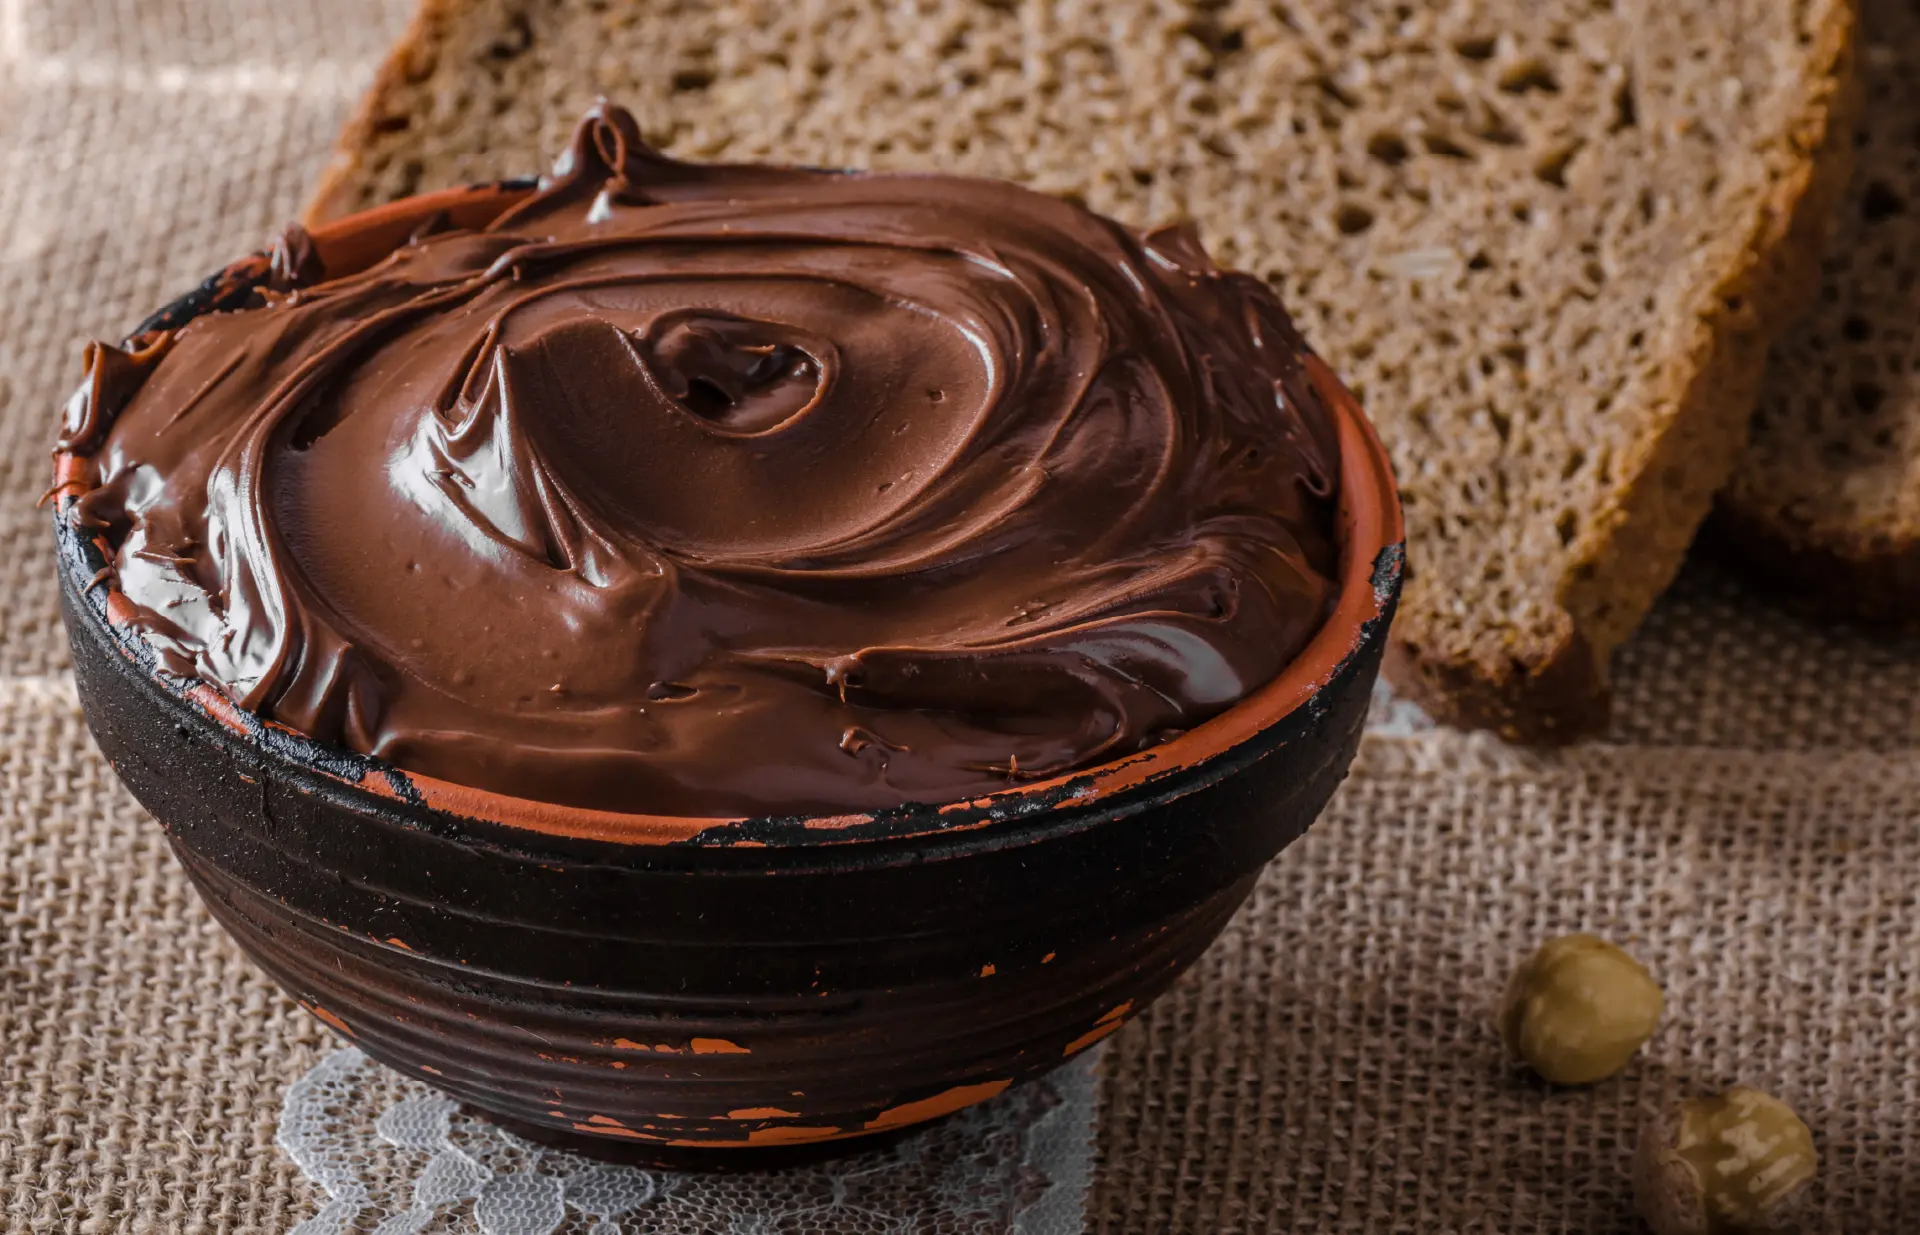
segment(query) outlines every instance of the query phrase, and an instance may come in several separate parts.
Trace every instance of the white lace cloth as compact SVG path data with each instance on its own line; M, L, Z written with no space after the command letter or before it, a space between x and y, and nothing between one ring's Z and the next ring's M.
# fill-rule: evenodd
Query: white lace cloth
M1066 1235L1081 1231L1092 1144L1094 1054L888 1146L809 1166L757 1173L680 1173L609 1164L529 1142L465 1112L457 1102L346 1047L329 1055L288 1089L276 1142L328 1198L291 1235L406 1235L478 1232L482 1235L942 1235Z

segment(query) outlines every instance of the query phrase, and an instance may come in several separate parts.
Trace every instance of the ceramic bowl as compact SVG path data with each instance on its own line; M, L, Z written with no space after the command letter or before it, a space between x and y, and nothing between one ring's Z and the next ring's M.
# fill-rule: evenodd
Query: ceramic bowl
M131 603L100 576L105 546L65 517L91 473L86 458L58 457L55 525L66 622L87 722L114 769L161 826L213 914L260 966L314 1015L372 1056L533 1134L721 1163L746 1149L858 1138L933 1119L1051 1069L1115 1031L1170 985L1221 931L1266 862L1314 821L1352 761L1402 579L1402 523L1389 465L1359 406L1315 358L1311 375L1336 415L1341 447L1341 590L1334 614L1289 669L1226 713L1157 748L1089 771L972 801L844 816L716 819L629 815L529 802L414 775L241 712L207 684L165 677L125 619ZM436 212L478 226L527 190L511 182L413 198L315 230L322 261L336 275L375 261ZM151 330L244 301L266 266L259 257L238 263L142 325Z

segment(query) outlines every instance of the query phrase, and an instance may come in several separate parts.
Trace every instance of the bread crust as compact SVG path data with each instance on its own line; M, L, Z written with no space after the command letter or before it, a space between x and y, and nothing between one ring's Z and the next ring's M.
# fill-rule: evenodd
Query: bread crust
M1507 630L1465 654L1445 651L1441 631L1414 606L1402 606L1385 670L1394 687L1444 723L1494 730L1510 740L1532 744L1561 744L1604 730L1609 712L1606 663L1675 575L1717 492L1732 474L1757 397L1767 349L1816 286L1826 219L1843 191L1850 168L1852 119L1858 93L1853 66L1857 0L1834 0L1815 35L1798 120L1781 138L1788 155L1752 220L1738 260L1715 287L1703 289L1691 352L1666 400L1674 410L1648 441L1635 478L1623 484L1613 508L1595 512L1600 534L1579 550L1556 589L1560 610L1544 638ZM431 73L451 32L486 0L422 0L410 26L381 67L372 88L347 126L305 212L308 222L319 223L357 208L364 158L405 90ZM1419 545L1410 545L1410 571L1419 568Z
M1459 727L1491 730L1507 740L1534 745L1561 744L1605 727L1611 696L1592 649L1568 619L1563 625L1560 641L1544 655L1526 661L1516 657L1501 665L1489 666L1473 660L1421 655L1420 647L1397 628L1383 662L1383 672L1396 691L1436 719Z
M1792 523L1784 514L1751 511L1737 504L1722 500L1703 533L1703 545L1738 567L1744 576L1797 610L1822 618L1856 621L1920 631L1920 538L1875 539L1868 533L1849 529L1836 534Z
M408 26L380 64L373 81L342 130L301 215L304 225L314 226L357 210L355 186L365 155L393 111L392 104L406 87L430 76L447 35L466 13L479 7L482 0L420 0Z

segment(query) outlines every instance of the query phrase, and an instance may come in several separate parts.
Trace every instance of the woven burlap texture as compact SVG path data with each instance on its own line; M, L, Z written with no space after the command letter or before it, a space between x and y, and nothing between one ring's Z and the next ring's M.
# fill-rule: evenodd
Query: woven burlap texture
M1351 782L1310 836L1273 865L1247 908L1192 975L1110 1045L1088 1222L1095 1231L1633 1232L1625 1169L1641 1108L1675 1094L1746 1079L1778 1090L1809 1118L1825 1160L1808 1232L1913 1231L1920 1193L1920 646L1816 627L1766 607L1707 566L1696 564L1618 661L1618 714L1609 742L1545 757L1443 730L1371 736ZM280 1231L312 1211L313 1193L270 1142L282 1092L331 1043L257 974L200 908L161 840L88 743L66 671L43 513L35 511L52 423L86 336L112 336L292 215L375 59L406 18L404 0L0 0L0 666L0 1230ZM1628 1073L1591 1090L1553 1092L1503 1063L1487 1018L1507 968L1542 936L1581 928L1628 943L1667 984L1670 1017Z

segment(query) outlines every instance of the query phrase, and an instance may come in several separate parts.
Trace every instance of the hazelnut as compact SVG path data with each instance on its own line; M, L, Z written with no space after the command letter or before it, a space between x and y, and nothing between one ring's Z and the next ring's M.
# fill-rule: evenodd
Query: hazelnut
M1575 934L1548 941L1515 971L1506 991L1498 1024L1506 1047L1551 1083L1566 1085L1595 1083L1619 1071L1652 1034L1664 1010L1664 994L1645 969L1622 949L1590 935Z
M1817 1171L1818 1158L1809 1129L1787 1105L1767 1093L1737 1085L1717 1096L1686 1100L1648 1124L1639 1141L1634 1164L1634 1192L1640 1213L1657 1235L1745 1235L1779 1230L1790 1221L1795 1202Z

